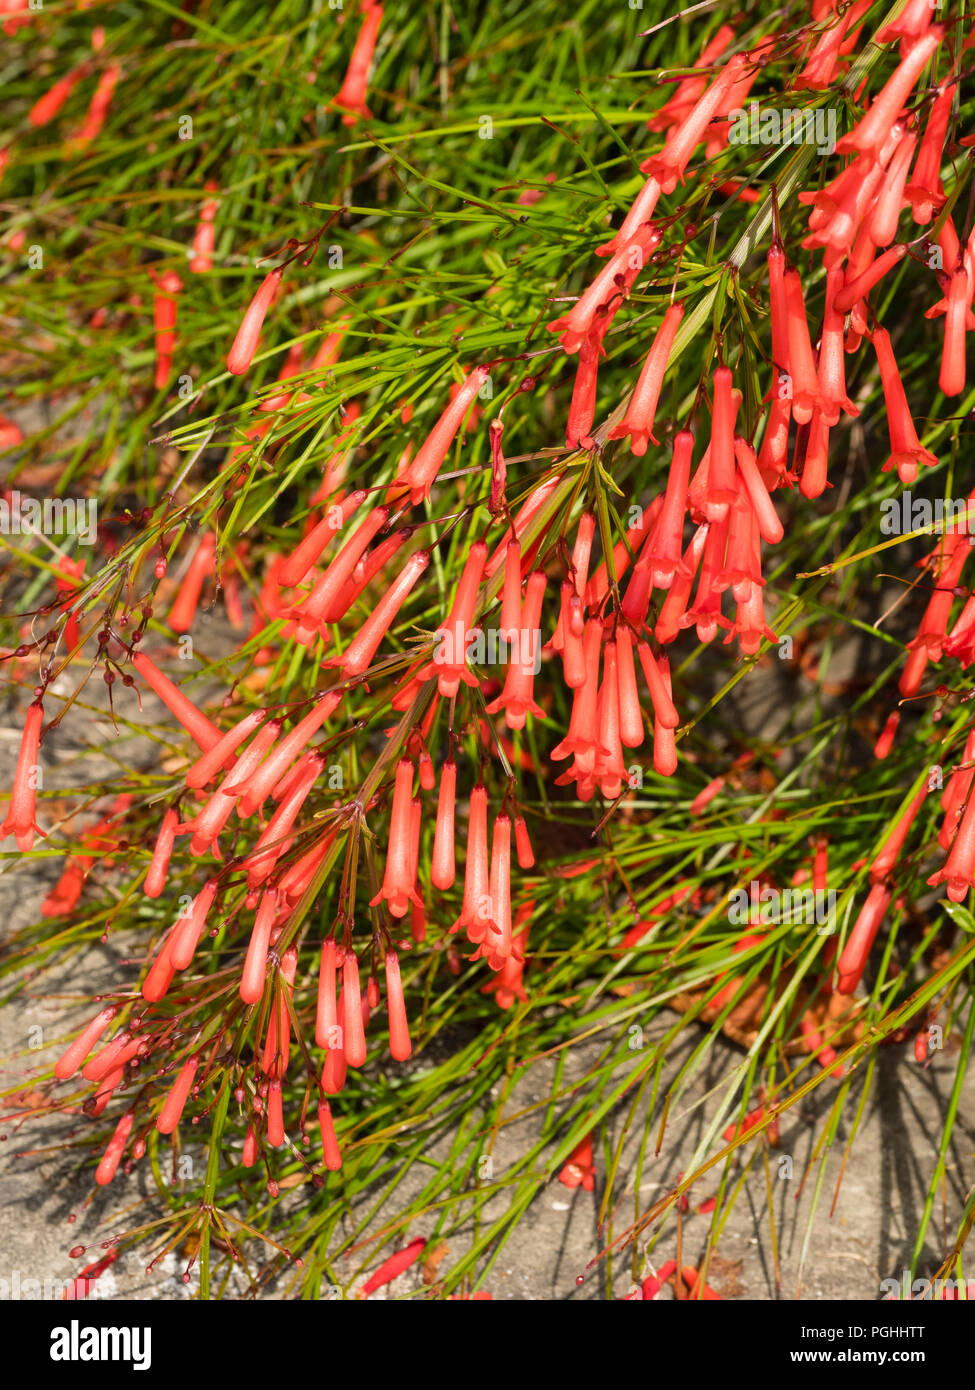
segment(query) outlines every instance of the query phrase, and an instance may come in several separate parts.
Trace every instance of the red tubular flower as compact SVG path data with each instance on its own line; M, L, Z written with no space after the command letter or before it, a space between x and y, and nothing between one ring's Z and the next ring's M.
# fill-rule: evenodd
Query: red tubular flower
M327 509L325 516L306 534L293 552L281 561L278 577L279 584L286 587L295 586L303 580L314 565L318 563L330 543L368 496L366 490L356 490ZM356 557L343 573L342 582L350 577L356 563L369 543L388 518L390 509L383 507L371 511L364 524L353 536L353 541L362 536L362 545L349 553ZM352 541L346 544L340 555L344 555ZM334 560L328 569L336 565Z
M636 647L653 706L655 723L665 729L676 729L680 722L678 713L673 703L669 675L669 667L664 656L655 657L647 643L642 641Z
M641 171L658 179L664 193L672 193L680 181L697 145L704 136L713 117L729 109L727 102L731 88L742 78L748 59L740 54L732 57L680 124L671 130L662 153L646 160L641 166Z
M573 391L567 416L566 437L567 448L591 449L595 445L590 433L594 418L602 335L598 329L592 329L578 348L579 356L573 386ZM607 318L601 326L605 329L610 325Z
M360 118L369 119L371 115L365 101L370 67L384 10L380 4L371 4L365 11L362 26L359 32L342 86L332 104L343 110L342 123L348 126L354 126Z
M97 1041L117 1013L117 1007L111 1006L100 1011L86 1026L75 1040L61 1056L53 1068L54 1076L60 1080L70 1079L86 1059Z
M636 236L641 227L650 221L662 191L658 179L650 177L632 205L620 228L609 241L596 248L595 254L600 257L614 256L627 247Z
M287 791L252 850L243 861L247 868L247 886L252 891L266 880L280 857L290 845L289 834L302 807L325 765L324 757L313 754L289 782Z
M942 552L934 572L936 588L929 601L916 635L909 644L910 655L898 683L900 695L909 696L917 693L927 660L939 660L942 654L946 630L955 596L954 591L960 580L962 570L971 549L960 534L952 534L945 537L942 543Z
M921 140L912 176L905 190L905 195L911 206L913 219L919 225L930 224L935 212L945 203L944 190L940 175L941 162L944 156L944 145L956 87L952 84L942 86L933 100L924 134Z
M201 207L200 218L195 231L193 243L193 255L189 263L189 270L194 273L207 273L212 267L212 259L215 241L215 219L219 203L213 199L209 199ZM220 186L213 181L208 181L206 185L207 192L217 192Z
M177 598L169 612L168 621L173 631L180 633L188 631L195 617L205 579L216 572L215 558L216 538L212 532L206 532L201 536L189 565Z
M457 767L451 758L444 765L441 772L437 816L431 867L431 881L434 887L444 892L452 886L455 876L455 830L454 825Z
M900 722L900 712L895 710L888 717L884 727L874 749L874 757L879 760L885 759L890 753Z
M504 710L507 728L519 729L524 728L528 712L543 716L544 712L533 699L533 690L536 660L540 650L540 624L542 604L547 580L543 571L534 571L528 578L519 632L518 651L509 665L502 694L487 706L488 714Z
M686 429L675 435L673 456L663 503L653 530L637 564L647 563L650 567L652 584L657 588L669 590L681 560L681 545L684 516L687 506L688 487L694 436Z
M258 768L253 762L250 769L241 767L232 780L232 785L225 784L223 790L229 793L242 792L239 814L245 818L253 814L271 793L278 799L278 788L289 772L292 762L303 752L310 740L341 703L342 691L332 691L318 699L313 707L268 755ZM276 722L276 738L281 726Z
M319 974L315 1036L316 1044L327 1051L326 1066L323 1081L326 1090L332 1093L340 1089L344 1079L344 1058L342 1030L338 1023L337 996L337 967L341 960L335 940L329 937L323 944ZM335 1079L336 1068L329 1066L329 1057L339 1060L341 1077L337 1085L327 1084L326 1078Z
M721 522L727 517L729 508L737 496L734 474L734 421L736 412L732 397L732 373L728 367L721 366L714 373L714 393L710 450L704 511L708 522Z
M248 946L240 981L239 990L241 999L248 1004L256 1003L262 996L266 978L267 958L271 932L277 912L279 901L277 891L271 887L262 894Z
M506 959L497 973L481 987L481 994L493 994L499 1007L506 1010L512 1006L516 998L526 1003L528 999L523 982L523 975L528 942L529 921L535 903L531 901L519 908L516 917L516 926L523 922L523 926L514 935L511 955Z
M178 1125L191 1090L199 1064L199 1057L194 1056L188 1059L181 1068L159 1115L156 1122L157 1130L163 1134L172 1134Z
M704 1282L703 1277L694 1266L685 1266L682 1270L682 1278L689 1290L688 1300L715 1301L722 1301L722 1296Z
M619 727L621 743L628 748L640 747L644 738L644 729L637 686L633 649L634 640L632 632L621 624L616 632L618 696L619 700Z
M703 560L693 608L687 611L680 620L680 627L695 626L698 639L706 643L712 641L719 627L727 628L731 625L721 612L721 593L724 586L719 580L724 568L729 526L728 518L721 522L710 526L703 550Z
M261 725L267 714L266 709L259 708L239 721L190 767L185 776L186 786L192 789L201 789L217 775L220 770L226 767L239 746Z
M598 357L598 347L622 301L653 250L661 241L661 234L648 222L636 228L625 245L613 255L566 315L547 324L548 331L560 334L564 351L568 353L578 352L586 342L590 343L590 353Z
M762 478L753 449L744 439L735 436L735 455L742 481L762 538L770 543L778 543L783 538L784 530L768 491Z
M133 1126L135 1116L133 1111L129 1111L121 1117L101 1159L95 1171L95 1181L100 1187L110 1183L114 1177Z
M349 1066L360 1067L365 1064L367 1052L363 1021L358 961L354 951L347 949L343 964L343 984L342 999L343 1021L343 1045L346 1061Z
M618 797L625 781L629 785L624 763L620 726L620 702L617 645L614 639L604 644L604 674L597 700L597 723L598 739L594 768L594 775L602 793L610 799Z
M521 588L521 547L517 541L510 541L505 549L505 564L500 625L501 631L506 634L517 633L521 626L522 593Z
M184 286L176 272L168 271L157 279L153 302L156 359L155 376L155 390L162 390L168 382L171 374L173 354L175 350L175 332L177 317L177 306L176 297Z
M322 1101L318 1107L318 1118L322 1141L324 1159L326 1168L330 1171L337 1171L341 1169L342 1159L330 1107L327 1101Z
M859 410L847 397L845 381L844 338L844 316L838 303L844 273L838 266L826 272L826 298L818 364L818 383L819 407L823 422L828 425L836 425L841 410L851 417L859 416Z
M629 568L632 556L636 555L643 544L652 533L662 506L663 497L656 497L648 508L644 508L635 524L628 529L625 542L621 539L613 548L613 562L617 581L621 580ZM586 586L585 597L585 606L594 611L600 609L610 589L609 572L605 559L599 566Z
M926 782L921 787L905 808L901 812L882 848L875 857L870 867L872 881L880 881L890 874L896 863L911 827L928 793Z
M904 244L899 243L892 246L873 261L867 269L852 280L842 284L842 273L837 270L829 272L830 276L837 275L842 287L834 294L833 307L841 315L849 312L858 301L866 297L869 292L892 267L897 264L907 255L908 247ZM829 279L826 293L829 297Z
M595 1183L595 1169L594 1165L592 1135L586 1136L574 1150L559 1175L559 1181L567 1187L573 1189L580 1186L586 1191L593 1191Z
M272 1080L271 1097L277 1082L278 1089L287 1070L290 1053L290 1015L288 1003L292 995L297 968L297 949L291 946L284 952L279 966L280 988L274 995L268 1021L266 1038L261 1060L261 1070ZM280 1101L275 1119L278 1137L272 1137L269 1122L269 1140L276 1147L283 1142L284 1132ZM269 1096L269 1113L271 1108L271 1100Z
M865 221L864 226L868 237L875 246L888 246L896 237L901 208L904 204L904 192L912 157L917 141L916 132L904 132L887 169L881 189Z
M275 268L268 273L245 312L227 359L227 368L233 375L240 375L246 372L250 367L258 348L261 330L268 311L282 281L283 268Z
M528 829L525 819L520 816L516 816L514 823L517 859L520 868L528 870L535 865L535 858L529 835Z
M853 15L853 7L838 17L830 15L829 22L809 49L804 67L795 78L794 85L797 89L823 90L829 88L835 77L840 58L841 47Z
M419 1259L426 1245L425 1238L417 1238L385 1261L370 1277L362 1287L361 1296L367 1297L383 1286L391 1282Z
M965 337L970 299L970 282L968 272L963 268L958 268L952 273L949 284L945 322L944 342L939 379L939 387L946 396L956 396L964 391L966 379Z
M677 764L676 743L673 727L666 725L655 713L653 754L654 768L661 775L670 777L676 769ZM663 684L666 700L672 704L672 687L669 660L663 652L655 657L655 664ZM643 671L647 674L647 666Z
M840 155L855 152L863 152L873 159L877 158L882 144L888 137L891 129L922 71L942 41L945 31L940 24L929 29L918 41L871 103L867 113L849 134L843 136L836 144L835 152Z
M401 979L399 959L395 951L390 949L385 955L387 1003L389 1023L390 1052L394 1060L405 1061L411 1054L412 1049Z
M667 645L675 640L679 634L696 574L701 562L710 529L707 523L702 523L697 528L678 566L659 615L654 631L657 641L662 645Z
M574 780L581 785L591 783L592 789L586 799L594 793L595 783L592 777L598 740L597 732L598 684L599 661L603 635L602 623L594 618L586 622L583 640L585 677L584 683L575 689L568 730L565 738L552 750L551 758L557 762L574 754L573 765L556 782L561 785Z
M36 787L39 768L38 761L43 714L43 702L38 698L28 708L20 746L7 815L0 829L0 839L14 834L19 851L26 852L33 848L34 833L43 834L36 822Z
M668 360L684 311L684 305L678 302L669 306L649 352L631 397L623 420L609 432L609 439L631 436L631 451L638 456L645 454L648 440L656 445L658 441L653 434L654 419Z
M86 144L92 142L100 132L108 113L121 70L120 65L114 64L107 68L100 77L90 103L83 125L73 138L78 144Z
M960 766L956 767L950 778L941 798L941 807L945 816L944 822L938 838L939 845L945 850L949 849L967 800L975 775L975 728L969 732Z
M197 945L206 924L206 919L215 898L218 885L217 879L210 879L195 897L189 907L177 922L170 951L170 959L176 971L186 969L191 963Z
M411 902L420 902L415 887L415 867L411 864L413 762L408 758L402 758L397 765L391 814L388 850L383 884L381 890L371 901L371 907L385 900L393 916L400 918L405 917Z
M507 814L501 813L495 819L493 828L489 877L490 888L489 931L478 950L493 971L499 971L512 954L512 932L510 878L511 823Z
M891 443L891 454L881 471L888 471L896 466L900 481L907 484L915 481L919 462L935 467L938 461L933 454L920 445L887 331L878 326L875 331L873 340L880 370Z
M379 601L369 618L341 655L326 662L330 666L339 666L345 678L361 674L368 668L383 638L412 589L429 564L429 552L421 550L411 555L397 578Z
M175 808L168 808L163 818L144 885L144 891L147 897L156 898L160 896L165 885L170 858L173 850L179 817Z
M482 940L487 928L488 916L487 905L490 900L490 882L487 829L487 788L479 784L472 789L469 805L469 821L466 852L464 891L461 912L450 931L455 932L461 927L466 928L470 940L476 943Z
M853 995L861 977L871 948L892 896L892 889L881 882L873 885L837 963L838 983L837 989L840 994Z
M489 368L479 365L470 372L435 424L430 434L410 463L398 474L397 483L411 488L411 502L416 505L429 497L431 487L441 468L452 443L469 409L489 376Z
M800 278L797 270L785 270L784 281L787 309L787 333L792 414L798 425L811 421L813 410L819 403L819 388L815 362L810 339Z
M969 797L944 866L926 881L931 886L936 886L947 881L947 895L952 902L963 902L975 879L975 797Z
M88 63L83 63L56 82L34 105L28 114L28 121L35 128L43 127L56 117L77 83L88 72Z
M910 0L896 17L881 28L874 37L876 42L885 44L899 38L906 47L905 52L927 31L932 23L934 7L929 0Z
M437 674L439 693L447 699L456 695L461 680L474 687L478 684L477 677L467 671L467 647L472 634L477 594L488 555L488 548L486 542L475 542L469 551L446 623L436 630L435 636L440 644L431 665L422 673L421 679Z
M663 107L648 120L647 129L654 131L664 130L682 120L703 94L707 87L707 75L684 77L677 85L673 93ZM694 65L695 69L708 69L719 55L725 51L735 37L735 29L729 25L722 25L704 47Z
M559 474L555 474L544 481L535 488L515 516L513 526L506 531L501 541L487 563L485 570L485 579L491 579L505 562L508 544L518 535L524 534L531 522L550 500L560 482Z

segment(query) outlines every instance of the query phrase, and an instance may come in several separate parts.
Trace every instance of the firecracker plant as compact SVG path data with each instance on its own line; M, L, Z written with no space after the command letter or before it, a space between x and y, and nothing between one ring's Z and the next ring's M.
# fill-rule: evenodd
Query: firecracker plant
M959 1276L975 1206L951 1148L974 1026L975 732L968 673L975 654L967 501L975 498L966 357L975 293L973 35L965 4L816 0L809 6L513 3L60 3L5 3L0 253L3 259L2 586L6 718L22 735L2 824L5 874L52 876L39 918L5 943L8 996L72 965L99 939L118 943L119 965L25 1100L9 1094L6 1121L79 1110L64 1152L100 1185L144 1184L91 1278L121 1249L195 1251L204 1298L225 1294L235 1267L258 1292L273 1278L301 1297L373 1291L447 1241L421 1297L500 1297L491 1272L532 1201L554 1180L593 1193L599 1217L590 1273L605 1295L714 1297L707 1266L748 1173L769 1173L779 1133L822 1102L801 1182L814 1190L805 1245L829 1211L824 1168L832 1145L854 1143L884 1046L921 1069L944 1039L950 1097L926 1172L911 1272ZM721 1036L724 1073L684 1175L648 1205L642 1185ZM540 1057L556 1060L533 1140L516 1162L485 1171L518 1078ZM58 729L110 760L111 773L58 784ZM188 1178L168 1175L191 1129L206 1158ZM687 1193L711 1215L673 1245ZM950 1229L931 1228L950 1185Z

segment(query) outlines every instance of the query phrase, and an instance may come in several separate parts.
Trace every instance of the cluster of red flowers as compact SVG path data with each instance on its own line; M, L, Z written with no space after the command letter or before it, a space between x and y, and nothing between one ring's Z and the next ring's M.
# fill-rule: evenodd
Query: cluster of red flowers
M546 476L512 517L504 501L500 420L490 426L498 511L507 526L498 544L472 534L451 606L430 643L413 653L389 701L411 727L388 764L393 775L366 800L332 808L325 828L300 817L329 764L330 741L310 746L332 716L349 712L367 679L374 689L395 665L379 657L385 640L429 567L433 545L412 548L416 525L401 518L430 498L449 452L478 403L494 366L475 365L455 388L419 450L405 453L382 501L367 508L368 490L342 490L355 404L295 547L269 564L249 641L270 623L328 673L309 709L255 709L222 731L133 643L132 665L201 749L162 823L143 887L151 898L162 894L176 840L186 836L190 856L209 860L204 884L159 944L141 987L146 1010L90 1056L115 1011L102 1010L54 1068L61 1080L81 1069L101 1110L133 1061L153 1050L155 1007L192 963L205 932L245 918L251 923L237 991L263 1027L244 1163L255 1163L262 1135L273 1148L287 1139L281 1093L288 1066L298 954L290 927L327 868L338 839L388 803L390 812L383 879L372 901L386 925L371 947L366 988L347 915L324 941L319 962L316 1043L324 1052L319 1109L325 1164L341 1164L329 1101L367 1057L366 1025L381 1003L380 962L384 971L390 1054L403 1061L411 1052L396 926L409 915L412 943L426 937L421 862L424 792L438 791L429 883L442 894L454 888L458 767L452 746L437 775L431 736L437 708L467 686L492 697L485 710L515 732L549 711L535 687L539 653L558 658L572 701L568 727L551 752L580 799L621 797L634 779L625 759L652 735L652 767L666 777L676 771L678 718L666 649L688 627L707 643L721 630L749 656L775 637L766 619L762 551L784 537L774 495L796 487L809 499L826 490L830 429L859 410L846 394L845 357L873 340L890 428L890 468L906 483L935 458L920 444L886 330L875 323L869 296L910 249L895 240L902 211L926 226L946 202L940 174L955 79L945 76L921 113L907 108L922 72L946 38L923 0L877 38L901 43L900 63L836 151L850 160L821 190L799 196L810 208L805 249L822 253L826 306L815 347L800 277L776 230L768 250L771 377L759 444L737 425L743 401L732 366L720 358L710 375L707 425L692 417L674 435L665 485L618 540L602 532L594 500L585 501L558 574L552 574L546 512L560 475ZM667 137L641 168L648 178L618 231L597 251L606 264L568 312L548 326L578 363L566 430L570 449L592 450L598 369L607 332L666 236L667 219L654 221L660 199L675 193L699 147L714 157L730 142L731 120L776 48L772 38L715 66L735 38L725 25L649 126ZM512 848L522 871L535 865L526 821L510 787L489 815L489 789L480 767L469 791L462 903L455 923L495 975L488 988L503 1008L523 998L530 899L513 900ZM940 388L957 396L965 386L965 334L974 325L972 239L962 248L949 215L937 233L939 301L929 312L945 316ZM933 571L938 587L912 648L901 692L916 693L927 660L975 651L972 600L950 635L945 630L967 548L951 537L940 547ZM632 393L607 435L643 456L654 437L664 377L680 346L686 303L676 300L665 310ZM914 795L873 863L871 891L834 970L840 994L854 991L892 893L890 877L924 792ZM944 791L946 866L936 877L958 901L975 879L975 799L967 800L974 772L963 764ZM798 85L823 90L856 44L865 3L845 7L816 0L814 20L837 18L811 39ZM43 714L41 689L28 714L4 832L29 851L36 826L35 787ZM368 116L366 83L383 9L369 4L337 106L347 124ZM226 361L235 376L249 371L285 271L269 271L243 315ZM181 281L171 272L157 278L154 305L157 389L172 376ZM215 536L202 533L168 620L175 633L191 628L206 578L217 571ZM203 1085L216 1050L199 1044L187 1055L155 1117L158 1130L172 1133L191 1094ZM488 621L514 642L500 689L476 671L469 646ZM217 196L202 206L189 269L200 274L212 266ZM341 331L331 333L310 365L292 354L277 380L328 369L341 346ZM63 911L76 904L89 862L74 859L48 903ZM131 1138L134 1110L123 1115L96 1176L109 1182ZM367 619L328 656L335 633L363 594L373 602ZM592 1186L592 1143L575 1155L562 1181ZM34 107L35 125L54 116L80 69ZM85 130L92 139L118 73L106 71ZM261 403L265 416L307 397L287 387ZM835 1057L809 1022L810 1047L827 1066ZM557 591L543 652L539 644L550 584ZM724 782L718 778L690 808L699 815ZM236 852L237 834L261 826L247 853ZM501 735L482 720L485 759ZM94 844L126 807L119 803L92 835ZM270 428L270 417L249 430L253 442ZM598 529L603 560L592 565ZM638 663L650 702L641 702ZM825 883L825 854L814 873Z

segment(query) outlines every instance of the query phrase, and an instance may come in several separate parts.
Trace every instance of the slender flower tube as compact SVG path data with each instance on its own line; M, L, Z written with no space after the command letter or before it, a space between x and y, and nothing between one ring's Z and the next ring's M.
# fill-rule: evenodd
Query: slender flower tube
M186 786L192 789L201 789L207 785L227 763L236 750L263 722L267 714L267 709L259 708L243 718L221 737L215 745L198 759L186 773Z
M266 980L267 960L271 931L275 921L279 902L276 889L270 888L262 894L247 949L239 987L240 998L247 1004L256 1003L262 996Z
M843 278L843 271L838 266L826 272L826 298L818 364L818 383L819 407L825 424L834 425L838 422L841 410L851 417L859 416L859 410L847 397L845 382L844 319L837 303Z
M509 665L502 694L487 706L488 714L504 710L507 727L515 730L524 728L528 712L543 716L544 712L533 699L534 678L540 651L540 625L542 605L547 579L544 571L534 571L528 578L519 634L518 651Z
M927 879L928 886L936 886L947 881L947 895L952 902L963 902L975 879L975 796L969 796L946 862L942 868Z
M742 481L762 538L773 545L783 539L784 530L768 491L763 481L753 449L743 438L735 436L735 455Z
M287 774L292 763L305 749L310 740L341 703L342 691L332 691L318 699L313 707L267 756L266 760L252 771L242 770L242 775L234 779L237 785L232 787L224 786L223 791L239 791L243 793L240 806L241 817L246 817L254 813L270 793L276 793L280 783ZM278 734L281 726L279 722L276 726Z
M88 73L88 63L83 63L58 80L33 106L28 114L28 120L31 126L38 128L45 126L57 116L79 80Z
M593 1148L592 1135L588 1134L575 1148L559 1174L559 1182L571 1189L581 1186L584 1191L593 1191L595 1184L595 1170L593 1158Z
M412 589L429 564L429 552L421 550L409 557L400 574L379 601L369 618L341 655L326 661L326 665L340 667L345 678L358 675L368 668L383 638Z
M100 1081L111 1073L122 1068L146 1046L143 1035L134 1035L124 1028L83 1067L82 1076L87 1080Z
M727 366L721 366L714 373L714 396L712 418L710 458L705 506L706 519L710 522L721 522L727 517L729 508L737 496L734 474L734 426L735 410L732 399L732 372Z
M803 496L812 499L821 495L827 486L829 439L830 428L818 407L813 413L808 432L800 482L800 491Z
M785 270L784 279L787 308L787 326L792 415L798 424L805 424L811 421L813 410L819 403L819 386L810 338L800 278L798 270Z
M192 273L207 273L212 267L212 261L215 242L215 219L218 208L218 201L210 198L201 207L200 218L195 231L193 243L193 255L189 263L189 268ZM218 192L219 186L215 181L208 181L205 188L209 192Z
M908 0L907 4L891 22L883 26L874 37L876 42L887 43L899 39L908 45L907 51L924 34L931 24L935 7L927 0Z
M419 1259L426 1245L425 1238L417 1238L384 1262L370 1277L362 1287L361 1296L367 1297L396 1278Z
M502 968L512 951L512 931L510 879L511 821L507 815L503 813L496 816L493 828L489 876L491 906L490 911L491 923L494 929L490 938L481 948L490 968L496 971Z
M133 1126L135 1116L133 1111L128 1111L120 1119L95 1172L95 1181L100 1187L110 1183L114 1177Z
M367 1052L363 1021L358 961L354 952L347 949L343 964L343 987L342 998L343 1020L343 1044L347 1065L360 1068L366 1061Z
M955 92L954 84L942 86L932 103L924 133L919 146L917 159L910 181L905 190L905 195L911 206L913 219L918 225L926 225L931 222L935 212L945 202L943 185L940 176L941 163L944 156L944 145Z
M521 624L522 595L521 584L521 547L517 541L510 541L505 550L505 562L500 629L505 636L505 640L510 642L515 639L509 634L515 634L520 630Z
M566 442L568 448L592 449L594 445L591 433L595 412L595 406L602 337L609 324L608 315L598 328L591 329L578 347L579 355L567 419Z
M157 391L164 389L168 382L172 371L172 359L176 343L177 302L176 297L184 286L176 272L168 271L157 280L153 304L156 358L155 377L155 387Z
M322 1141L324 1159L326 1168L330 1171L337 1171L341 1169L342 1159L330 1107L327 1101L322 1101L318 1107L318 1118Z
M669 674L669 666L664 656L655 657L647 643L641 641L636 648L647 685L654 711L655 724L661 728L671 730L676 729L680 722L679 715L673 702Z
M724 112L730 90L741 78L748 62L746 55L738 54L730 59L682 122L671 130L662 152L641 164L641 172L659 179L663 193L672 193L680 181L697 145L704 136L713 117Z
M107 116L121 71L120 65L112 64L101 75L95 89L83 124L74 137L75 142L81 145L91 143L99 135Z
M837 992L846 995L853 994L861 978L870 951L892 896L892 889L881 882L872 886L837 964L838 983Z
M199 1064L199 1057L195 1056L188 1059L181 1068L159 1115L156 1122L157 1130L163 1134L172 1134L178 1125L191 1090Z
M165 885L169 863L174 845L179 816L175 808L168 808L163 818L144 885L144 891L147 897L156 898L160 896Z
M344 110L341 123L348 126L354 126L360 118L369 119L371 114L365 100L367 91L369 72L383 15L383 7L379 4L373 4L365 11L363 20L342 86L332 105Z
M928 793L928 788L925 781L911 800L901 812L882 848L875 857L870 866L871 877L874 882L884 879L892 872L911 827Z
M937 460L931 452L920 445L887 331L878 326L874 334L874 345L880 370L891 442L891 454L881 471L887 471L896 467L901 482L909 484L915 480L919 463L937 466Z
M429 497L431 488L466 415L490 375L487 366L478 366L471 371L445 409L415 456L397 478L397 482L411 488L411 502L416 505Z
M300 583L322 556L330 543L368 496L366 490L356 490L327 510L326 514L303 538L291 555L282 560L277 580L282 586L291 587ZM377 508L368 515L372 521L371 534L368 529L362 533L363 545L355 551L356 558L343 575L343 581L351 576L355 564L369 542L389 517L389 508ZM362 530L361 526L351 539L356 540Z
M942 25L935 25L921 37L871 103L866 114L850 133L842 137L836 144L835 153L841 155L854 152L863 152L872 158L877 158L881 146L888 137L891 129L922 71L944 38L945 31Z
M279 719L270 721L259 729L252 741L232 766L232 771L218 790L217 796L237 799L250 788L251 779L261 762L281 733L282 725ZM198 826L209 808L209 805L196 823L198 834L202 833Z
M567 353L576 353L587 341L597 349L622 299L644 267L648 258L661 240L661 233L648 223L637 228L624 246L612 256L566 315L550 322L547 329L560 335L563 348Z
M269 272L255 294L244 315L227 359L227 368L233 375L241 375L249 369L259 346L260 334L267 313L282 281L283 268L275 268Z
M535 858L529 835L527 824L523 817L517 816L514 822L517 860L520 868L527 870L535 865Z
M451 931L465 927L471 940L479 943L487 930L490 883L487 826L487 792L485 786L478 784L471 792L469 804L469 819L466 854L464 891L461 912Z
M289 834L304 803L325 766L325 758L314 753L295 777L251 852L243 859L247 869L247 886L252 891L268 879L280 857L290 845Z
M663 604L654 631L654 636L661 645L669 645L679 635L696 574L701 563L710 529L706 522L699 525L690 541L678 566Z
M477 594L488 555L488 545L484 542L477 542L470 547L447 620L435 633L439 644L432 663L422 674L422 678L437 674L439 693L446 698L452 698L457 692L461 679L471 685L477 685L477 678L466 670L467 648L472 634Z
M653 757L655 770L662 776L672 776L677 766L676 742L673 728L667 726L655 715L654 728ZM666 698L672 705L672 687L669 660L663 652L654 659L662 681ZM648 668L644 664L645 676Z
M63 1080L71 1078L85 1061L97 1041L117 1013L115 1005L102 1010L91 1020L58 1060L53 1069L56 1078Z
M674 451L663 504L652 533L640 556L638 566L646 564L650 569L653 587L669 590L681 560L681 546L684 516L686 509L693 441L690 431L682 430L674 438Z
M411 863L412 821L412 793L414 770L411 758L401 758L397 765L392 805L388 848L384 879L381 890L370 902L371 907L385 900L393 916L400 918L406 916L410 903L419 901L415 886L415 869Z
M943 351L939 379L940 390L948 397L961 394L965 389L966 373L965 338L970 299L970 276L964 268L959 268L952 273L949 284L945 322Z
M177 598L169 612L168 623L174 632L181 633L188 631L192 625L198 608L200 597L205 579L216 572L215 556L216 538L212 532L205 532L200 538L191 560Z
M682 120L706 91L708 78L705 71L704 75L683 78L676 86L673 93L663 107L648 119L647 126L649 130L665 130ZM712 38L707 42L693 66L697 69L707 70L735 38L735 29L730 25L722 25Z
M893 745L900 722L900 712L896 710L889 714L879 738L874 748L874 757L879 760L884 760L889 754Z
M864 223L866 233L875 246L887 246L895 239L901 210L904 204L904 192L912 157L917 141L916 131L905 132L893 155L878 196Z
M338 1025L337 1010L337 976L338 954L335 939L330 937L323 944L320 964L318 985L315 1040L318 1046L324 1049L341 1049L341 1030Z
M605 642L603 652L604 678L598 694L597 713L598 744L593 772L603 795L611 800L619 796L626 777L620 732L620 705L616 640Z
M835 295L833 302L834 309L841 314L849 312L857 301L864 298L892 267L899 263L907 255L908 249L907 244L899 243L892 246L873 261L867 269L853 280L843 284L842 288ZM837 273L831 270L830 275Z
M195 950L206 924L206 919L215 898L218 886L217 879L210 879L194 898L190 906L177 923L170 952L170 958L175 969L180 970L186 969L191 963Z
M619 725L620 739L623 746L629 748L640 747L644 738L644 729L638 693L633 649L634 641L632 631L621 624L616 631L617 674L619 709Z
M389 1026L390 1052L395 1061L406 1061L411 1054L412 1050L401 977L399 959L396 952L390 948L385 956L387 1002Z
M649 177L634 201L620 228L609 241L596 248L595 254L600 257L614 256L629 245L643 225L650 222L662 191L659 181L653 177Z
M455 829L454 825L457 769L456 763L451 759L444 764L441 772L436 825L431 866L431 881L434 887L444 892L452 886L455 876Z
M631 437L631 451L638 456L645 454L648 440L657 446L658 442L653 433L654 419L670 352L684 312L683 303L676 303L669 306L649 352L631 397L623 420L610 431L609 438Z
M7 815L0 829L0 839L14 834L18 849L23 852L31 851L35 832L44 835L36 823L36 787L39 769L38 761L43 714L43 703L37 698L28 708L20 746Z

